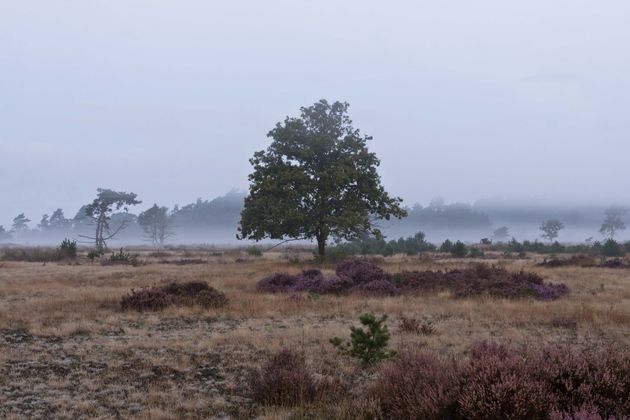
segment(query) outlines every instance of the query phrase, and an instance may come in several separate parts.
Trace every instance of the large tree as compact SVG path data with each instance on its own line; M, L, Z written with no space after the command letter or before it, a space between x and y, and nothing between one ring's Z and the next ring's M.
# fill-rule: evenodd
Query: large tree
M166 239L174 235L172 228L172 219L167 207L161 207L154 203L154 206L143 212L138 217L138 223L143 229L145 239L153 243L154 246L159 247L164 245Z
M97 196L92 203L83 207L84 213L86 217L91 219L95 225L95 237L81 236L94 241L97 251L104 252L107 248L107 241L113 238L119 232L126 227L124 221L111 232L109 223L113 211L122 209L126 212L129 206L142 203L137 198L137 194L124 192L119 192L108 189L99 188L97 191Z
M400 206L402 199L390 197L381 184L380 177L377 171L380 161L367 147L370 136L362 135L352 124L347 112L350 104L339 102L330 104L324 99L311 106L301 108L301 116L297 118L288 117L267 134L273 141L266 150L256 152L250 161L254 171L249 175L250 189L242 211L238 237L257 240L265 238L276 239L316 239L320 259L325 257L326 242L330 238L350 240L364 233L380 236L380 231L374 222L380 219L401 218L407 214Z

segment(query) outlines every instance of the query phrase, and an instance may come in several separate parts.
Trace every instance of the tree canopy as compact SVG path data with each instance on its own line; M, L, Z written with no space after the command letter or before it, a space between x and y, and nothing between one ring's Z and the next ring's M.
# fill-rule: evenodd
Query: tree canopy
M282 240L288 238L317 240L320 258L324 258L326 242L330 237L338 239L352 239L364 233L380 235L380 231L375 224L375 220L405 217L406 213L400 206L402 199L390 197L382 185L377 170L380 162L376 155L368 150L367 142L372 139L354 128L347 112L349 103L335 102L330 104L324 99L311 106L301 108L300 118L288 117L267 134L273 141L266 150L256 152L250 161L254 171L249 175L250 189L242 212L238 237L259 240L266 238Z
M124 192L119 192L108 189L99 188L97 191L97 196L92 203L83 207L82 209L86 217L91 219L96 224L95 236L87 238L94 240L96 248L99 252L103 252L107 248L106 241L113 238L117 233L125 227L125 223L121 223L114 232L110 232L109 227L109 223L111 219L111 215L114 210L121 210L128 211L128 206L139 204L142 202L137 199L137 194Z

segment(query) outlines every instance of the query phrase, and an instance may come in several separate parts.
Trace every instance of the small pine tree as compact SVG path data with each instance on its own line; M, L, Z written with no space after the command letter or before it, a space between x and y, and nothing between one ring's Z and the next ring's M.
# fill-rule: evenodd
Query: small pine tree
M448 239L446 239L442 244L439 249L439 252L446 253L450 253L453 247L453 243Z
M364 367L374 364L381 360L394 356L396 352L386 350L390 336L388 328L385 324L387 317L385 314L379 320L372 314L363 314L359 319L362 325L367 327L367 331L362 328L351 326L351 331L350 342L345 342L337 337L330 339L331 344L338 348L341 353L359 359Z
M459 241L457 241L452 247L450 252L452 256L457 258L461 258L465 257L468 251L466 246L463 242Z

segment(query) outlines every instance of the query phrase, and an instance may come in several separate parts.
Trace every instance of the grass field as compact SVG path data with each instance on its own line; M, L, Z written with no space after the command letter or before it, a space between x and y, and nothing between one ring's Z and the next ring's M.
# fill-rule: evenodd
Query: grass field
M580 267L542 268L535 265L542 258L532 255L525 259L483 259L488 263L499 264L511 271L523 269L540 273L546 280L566 283L571 289L570 296L554 301L510 300L487 298L453 299L447 292L417 297L295 296L256 293L256 281L273 272L295 273L314 266L303 253L301 262L290 262L282 252L253 257L233 250L219 256L207 250L170 250L167 256L153 257L147 250L140 253L141 266L118 265L104 266L80 258L77 264L53 263L0 262L0 417L12 418L31 417L175 418L222 417L244 418L258 416L270 418L303 417L306 410L315 417L330 417L330 407L262 407L251 401L247 378L270 354L284 348L297 349L324 379L358 391L371 380L372 373L361 370L354 362L338 354L328 340L334 336L348 337L349 328L362 313L387 314L393 349L422 348L442 354L464 355L476 341L490 340L519 346L567 344L576 349L629 346L630 342L630 270ZM227 295L230 304L218 310L197 307L172 307L156 313L122 312L119 300L133 288L190 280L203 280ZM475 261L434 256L392 256L377 262L389 272L463 267ZM350 407L345 413L342 406L355 397L351 391L337 397L335 416L353 417ZM426 327L421 333L401 330L400 317L413 318ZM166 265L164 261L185 258L202 260L202 264ZM334 266L323 266L323 270L332 272Z

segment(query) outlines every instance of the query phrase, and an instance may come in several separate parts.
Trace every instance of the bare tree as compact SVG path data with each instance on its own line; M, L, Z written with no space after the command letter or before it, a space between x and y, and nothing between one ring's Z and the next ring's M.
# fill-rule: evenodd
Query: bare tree
M109 223L113 211L123 209L128 212L128 206L142 203L136 199L137 195L136 193L117 192L112 190L99 188L97 191L97 198L90 204L84 207L85 216L91 219L96 227L94 237L79 235L82 237L94 241L97 251L103 253L107 248L107 241L113 238L122 230L126 227L126 222L123 221L116 229L110 231Z
M564 224L557 219L551 219L542 223L540 230L543 232L542 237L552 242L558 237L559 231L564 228Z
M172 230L172 218L168 211L168 207L161 207L155 204L151 208L141 213L138 217L138 221L144 232L144 236L146 240L152 242L155 247L162 247L168 238L174 236L174 232Z
M605 212L606 217L599 231L602 235L610 239L614 239L614 237L618 231L625 230L626 227L623 218L628 212L628 208L619 206L615 206L608 208Z

